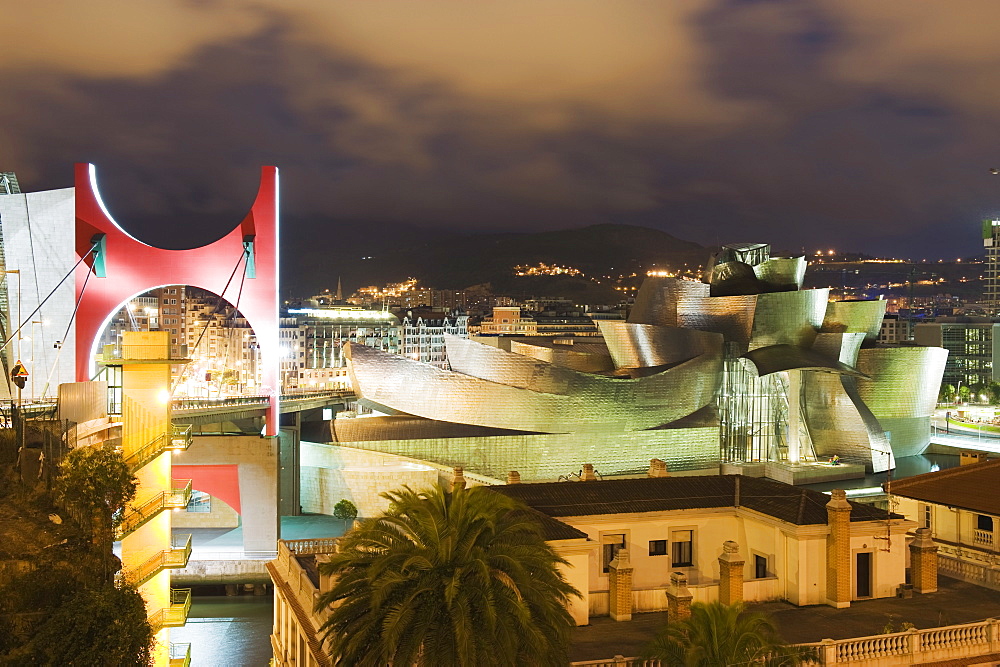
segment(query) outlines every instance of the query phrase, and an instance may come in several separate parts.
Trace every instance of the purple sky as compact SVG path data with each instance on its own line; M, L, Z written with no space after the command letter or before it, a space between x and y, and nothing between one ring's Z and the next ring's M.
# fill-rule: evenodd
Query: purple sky
M74 161L95 161L104 195L115 217L148 240L169 245L221 234L249 207L260 163L281 167L284 226L292 243L329 244L335 261L337 225L395 223L469 230L539 230L613 221L651 226L700 243L760 240L788 249L828 247L933 258L979 254L978 220L1000 213L1000 179L987 171L1000 163L1000 2L863 0L774 2L557 0L407 0L142 0L36 0L5 5L0 26L0 170L15 170L25 191L70 186Z

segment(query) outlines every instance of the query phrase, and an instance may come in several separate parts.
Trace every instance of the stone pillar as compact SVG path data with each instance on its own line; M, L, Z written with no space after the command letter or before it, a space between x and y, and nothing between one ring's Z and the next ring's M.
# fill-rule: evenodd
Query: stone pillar
M633 569L630 564L628 548L618 549L615 559L609 563L609 592L610 614L611 618L616 621L629 621L632 617L632 579Z
M650 465L648 473L648 477L654 478L665 477L669 477L669 472L666 463L659 459L653 459L650 460Z
M938 548L931 537L931 530L927 528L917 528L915 538L909 546L911 558L911 580L915 593L927 593L936 592L938 588L938 559L937 554Z
M517 484L521 483L520 475L518 471L509 471L507 477L507 485L513 484Z
M690 617L693 596L687 587L687 575L681 572L672 572L670 579L670 584L666 592L668 599L668 623L680 621Z
M831 499L826 505L829 529L826 552L827 604L839 608L849 607L851 599L851 578L852 572L850 540L850 519L851 507L846 498L845 490L835 489L831 495Z
M720 570L719 601L724 604L729 605L741 602L743 598L744 565L745 561L739 551L739 545L734 541L726 541L723 545L723 553L719 557Z
M581 476L581 481L596 481L597 479L594 469L593 464L585 463L587 464L583 464Z
M453 492L466 487L466 480L464 476L464 470L462 466L456 466L453 470L452 490Z

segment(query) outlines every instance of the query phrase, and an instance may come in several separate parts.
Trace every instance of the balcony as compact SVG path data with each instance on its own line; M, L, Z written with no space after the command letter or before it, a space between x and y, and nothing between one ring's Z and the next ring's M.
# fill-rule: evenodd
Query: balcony
M169 490L158 493L138 505L134 505L124 513L118 526L116 539L120 539L133 532L153 518L163 510L186 507L190 499L192 488L192 480L173 480L175 487Z
M190 558L192 550L192 535L174 535L172 548L158 552L137 567L123 570L121 576L128 583L133 586L138 586L144 583L164 569L186 567Z
M190 447L193 440L190 425L174 425L169 432L158 435L151 441L125 458L125 462L133 473L138 470L167 450L174 450L183 451Z
M169 659L169 663L170 667L189 667L191 663L191 643L171 643L169 648L170 652Z
M975 529L973 539L973 544L980 546L992 547L994 543L994 538L993 531Z
M166 627L179 627L185 625L191 605L191 589L171 589L171 602L170 606L160 609L149 616L148 620L155 633Z

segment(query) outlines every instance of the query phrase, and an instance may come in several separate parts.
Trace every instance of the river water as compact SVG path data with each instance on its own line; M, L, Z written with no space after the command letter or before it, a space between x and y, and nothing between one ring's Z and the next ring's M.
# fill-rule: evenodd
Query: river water
M196 667L267 667L272 654L269 636L271 631L273 616L273 599L270 594L265 596L194 596L188 622L184 627L170 629L170 638L173 643L191 643L192 665Z

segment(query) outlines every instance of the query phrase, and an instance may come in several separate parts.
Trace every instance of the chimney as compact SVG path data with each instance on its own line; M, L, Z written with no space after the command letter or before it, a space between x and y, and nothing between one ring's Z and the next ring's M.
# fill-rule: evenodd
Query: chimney
M507 483L508 485L521 483L520 475L518 471L509 471L507 477Z
M827 604L839 608L849 607L851 599L851 560L850 523L851 505L847 502L845 490L834 489L831 494L831 499L826 505L829 529L826 552Z
M596 481L597 478L595 474L593 464L585 463L582 468L581 481Z
M457 466L453 468L452 492L466 488L466 480L464 476L464 470L462 466Z
M669 476L669 472L666 463L658 458L650 459L650 464L648 472L648 477L652 478L667 477Z

